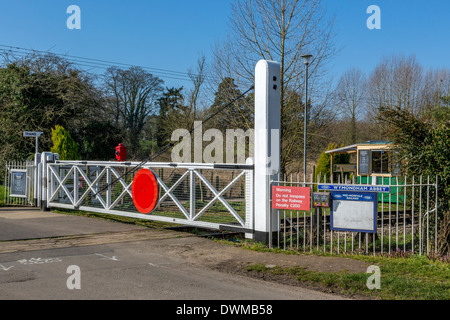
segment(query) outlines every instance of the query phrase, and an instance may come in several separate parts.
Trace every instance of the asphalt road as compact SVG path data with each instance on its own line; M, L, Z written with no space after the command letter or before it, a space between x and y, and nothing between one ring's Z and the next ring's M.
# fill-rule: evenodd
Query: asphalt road
M190 235L171 231L144 230L135 226L82 217L70 216L36 210L0 208L0 300L62 300L72 299L79 300L178 300L182 301L199 300L315 300L343 299L338 296L302 288L289 286L231 274L191 264L183 256L171 253L165 249L171 246L183 247L186 243L186 250L195 245L197 238Z

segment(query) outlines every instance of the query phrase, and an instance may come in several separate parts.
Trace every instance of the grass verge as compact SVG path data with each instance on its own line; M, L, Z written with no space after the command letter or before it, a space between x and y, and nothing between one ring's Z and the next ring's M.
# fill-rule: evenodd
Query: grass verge
M406 257L391 256L335 255L334 256L361 260L380 268L380 289L369 289L366 284L372 273L328 272L321 272L304 268L300 266L292 267L270 266L255 264L247 266L247 272L263 273L276 281L277 276L284 277L288 276L296 280L299 284L303 283L327 291L352 296L356 295L372 299L397 300L450 300L450 263L446 261L440 261L432 257L413 255ZM298 252L278 249L270 249L261 244L249 242L243 242L238 244L246 249L267 252L276 252L286 254L299 254Z
M4 206L4 199L5 187L2 185L0 185L0 206Z

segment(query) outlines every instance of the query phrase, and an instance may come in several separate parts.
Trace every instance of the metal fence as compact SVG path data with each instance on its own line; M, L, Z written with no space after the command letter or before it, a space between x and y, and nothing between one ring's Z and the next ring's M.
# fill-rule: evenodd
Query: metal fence
M249 165L184 164L166 163L146 163L141 167L153 170L156 175L159 192L159 199L156 209L149 214L140 214L133 203L131 187L134 177L138 170L133 170L138 163L128 162L107 162L57 161L47 164L47 207L55 207L84 210L181 224L208 228L238 230L246 231L251 229L253 216L247 199L251 199L252 195L253 167Z
M4 204L8 205L29 206L34 205L35 196L35 186L34 182L36 178L35 176L36 172L34 163L29 161L8 161L5 166L6 166L4 181Z
M275 233L274 245L283 249L293 249L305 252L320 252L333 254L348 253L363 253L368 254L385 253L389 254L399 250L422 255L437 252L438 226L438 208L437 204L438 178L422 177L378 177L375 185L389 187L389 192L378 192L376 223L376 233L362 232L338 231L330 229L330 216L331 208L314 207L312 198L313 192L321 192L318 188L319 184L334 183L323 177L314 179L312 175L309 182L300 181L299 175L289 175L272 182L272 185L283 186L305 186L310 188L311 194L311 207L309 211L276 210L278 224ZM350 186L361 186L359 179L345 179L341 182L339 178L338 184L344 184Z

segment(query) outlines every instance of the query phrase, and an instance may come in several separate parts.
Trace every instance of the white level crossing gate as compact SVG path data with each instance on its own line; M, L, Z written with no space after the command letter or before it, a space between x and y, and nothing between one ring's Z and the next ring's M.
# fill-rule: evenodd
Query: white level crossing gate
M253 216L251 203L253 198L253 165L199 164L167 163L152 163L114 162L74 161L56 161L47 163L46 182L46 206L50 208L62 208L105 213L143 219L155 220L207 228L226 230L238 230L251 233ZM138 171L134 170L139 164L139 168L150 169L156 174L159 198L156 208L150 214L142 214L136 209L132 196L132 186L135 175Z

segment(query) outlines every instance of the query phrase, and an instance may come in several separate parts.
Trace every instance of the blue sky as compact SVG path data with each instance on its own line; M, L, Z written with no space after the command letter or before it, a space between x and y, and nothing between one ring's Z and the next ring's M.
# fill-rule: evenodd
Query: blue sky
M126 1L104 0L18 0L12 1L0 0L0 44L67 54L71 55L183 72L194 66L201 52L209 58L214 42L222 40L227 31L231 0L130 0ZM394 54L414 55L425 68L437 68L450 67L450 0L323 0L329 14L336 14L336 46L342 50L330 63L330 74L337 78L345 71L355 66L369 73L382 58ZM78 5L81 10L81 30L69 30L66 26L67 15L66 10L69 5ZM366 26L366 21L370 15L366 13L367 7L374 4L381 8L381 30L369 30ZM162 77L168 86L188 85L187 81ZM91 69L91 72L101 72L103 69Z
M394 54L415 55L418 61L426 68L437 68L450 67L450 1L446 0L360 0L325 0L329 12L335 12L336 18L337 46L342 48L339 54L333 61L334 69L338 73L355 66L369 73L383 57ZM371 4L378 5L381 10L381 30L369 30L366 26L366 22L370 15L365 12Z

